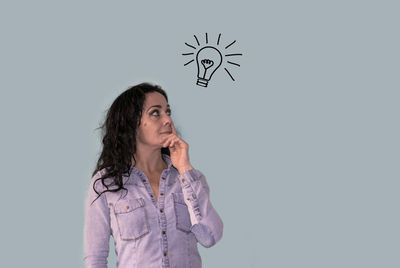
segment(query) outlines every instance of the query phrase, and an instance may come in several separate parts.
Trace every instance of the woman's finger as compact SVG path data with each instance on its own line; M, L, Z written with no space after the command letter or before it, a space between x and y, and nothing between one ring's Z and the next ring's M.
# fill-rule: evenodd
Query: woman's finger
M171 134L170 135L166 137L165 141L163 143L163 147L167 147L171 145L170 144L173 140L179 138L175 136L177 135Z
M173 146L177 143L179 143L179 138L175 137L172 139L171 140L171 144L168 146L173 147L175 147Z
M169 138L168 136L167 139L166 137L162 144L162 147L166 148L167 147L168 147L170 139Z
M179 137L175 137L177 138L173 139L172 144L170 145L171 147L176 146L174 147L179 146L179 148L183 149L185 146L185 142L181 139Z
M172 133L176 135L177 137L178 135L174 125L173 121L170 121L173 123L171 125L172 129Z

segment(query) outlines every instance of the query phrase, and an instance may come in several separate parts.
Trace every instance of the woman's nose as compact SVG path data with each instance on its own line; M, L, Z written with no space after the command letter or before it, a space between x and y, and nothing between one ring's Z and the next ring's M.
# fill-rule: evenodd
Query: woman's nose
M170 116L166 115L164 117L164 125L168 125L167 124L171 125L172 120Z

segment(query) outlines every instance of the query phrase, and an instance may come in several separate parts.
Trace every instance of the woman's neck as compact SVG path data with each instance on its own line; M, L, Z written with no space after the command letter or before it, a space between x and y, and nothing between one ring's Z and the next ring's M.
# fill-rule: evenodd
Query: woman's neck
M168 167L167 166L167 165L163 159L159 148L155 150L137 150L135 154L134 155L136 162L132 159L132 165L136 168L147 174L151 174L161 172Z

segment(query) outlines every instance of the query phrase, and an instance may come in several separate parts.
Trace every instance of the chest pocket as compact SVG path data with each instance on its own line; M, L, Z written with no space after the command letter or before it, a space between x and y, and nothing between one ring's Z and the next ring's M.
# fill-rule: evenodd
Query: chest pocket
M176 228L179 230L186 232L191 232L190 228L191 224L190 217L187 205L185 203L184 199L184 195L181 193L172 193L173 195L174 207L176 219Z
M143 197L138 199L126 200L121 200L115 204L115 214L120 234L121 240L132 240L137 239L149 233L150 229L144 205L145 205Z

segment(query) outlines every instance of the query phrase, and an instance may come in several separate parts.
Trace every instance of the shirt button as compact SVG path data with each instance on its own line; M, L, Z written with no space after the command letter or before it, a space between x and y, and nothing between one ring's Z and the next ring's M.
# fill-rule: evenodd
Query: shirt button
M130 209L129 208L129 206L126 206L126 210Z
M166 234L166 231L162 231L162 234Z
M164 180L167 178L163 177L161 178Z
M184 182L184 179L182 179L182 182Z
M163 209L160 209L161 214L163 211Z
M141 181L145 182L147 180L144 179Z
M167 254L168 253L164 252L164 256L167 256Z
M161 193L159 194L162 196L165 194Z

